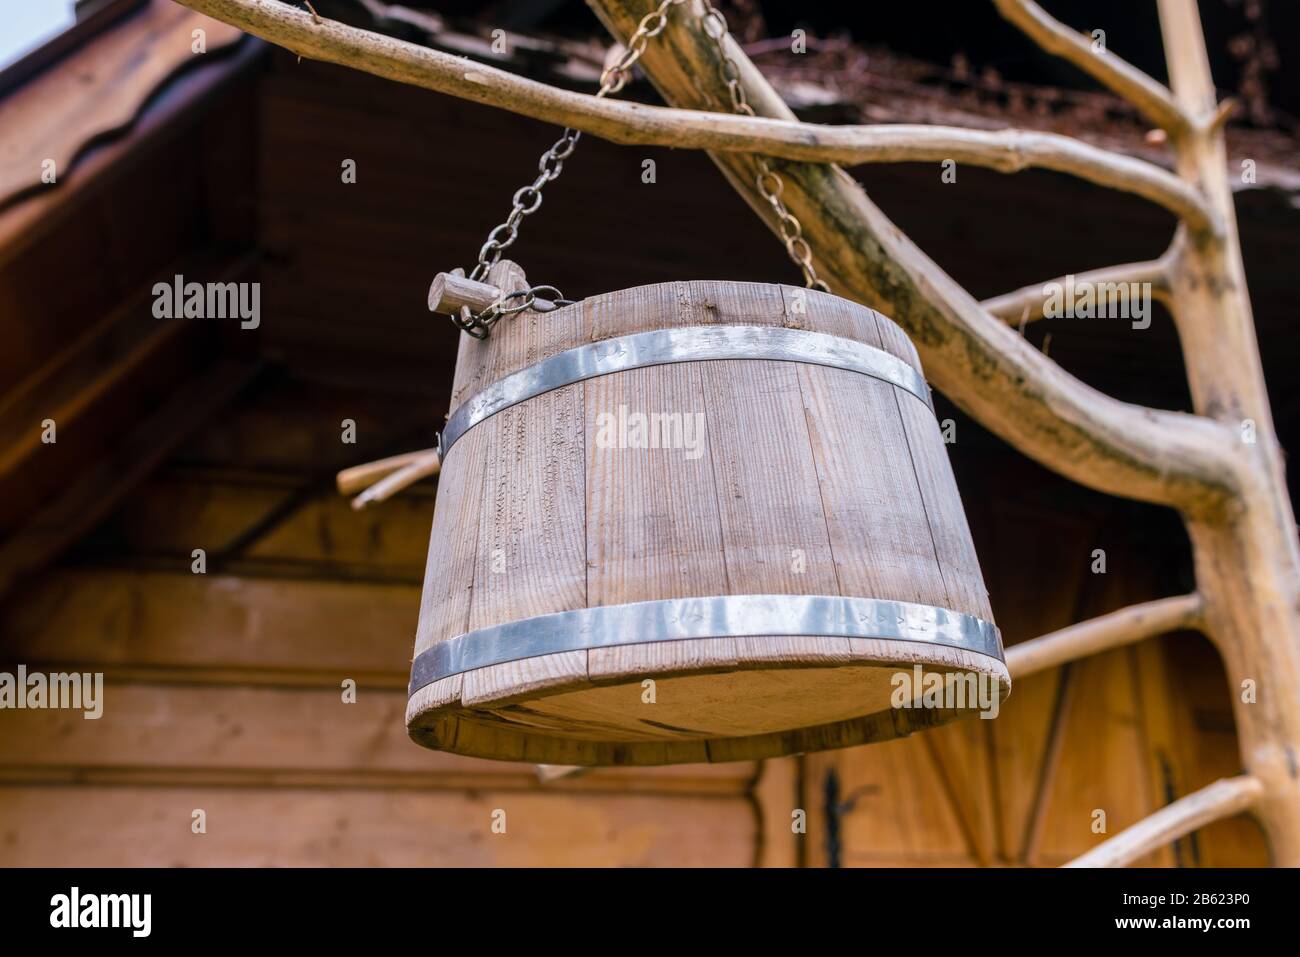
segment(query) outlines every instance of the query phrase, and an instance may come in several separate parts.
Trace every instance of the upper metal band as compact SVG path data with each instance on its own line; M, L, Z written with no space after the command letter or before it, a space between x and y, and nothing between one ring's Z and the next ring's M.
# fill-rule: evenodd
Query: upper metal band
M849 370L877 378L902 388L933 408L925 378L906 362L882 350L853 340L804 330L768 326L716 325L669 328L624 336L580 346L555 355L492 383L458 407L449 417L440 437L439 448L443 458L459 438L475 425L508 407L569 384L628 369L684 362L731 359L787 360Z
M436 680L491 665L560 652L651 642L727 637L804 636L894 639L943 645L1003 659L999 636L995 624L977 617L929 605L864 598L816 595L742 595L660 600L587 608L533 617L473 631L437 644L415 657L409 689L410 694Z

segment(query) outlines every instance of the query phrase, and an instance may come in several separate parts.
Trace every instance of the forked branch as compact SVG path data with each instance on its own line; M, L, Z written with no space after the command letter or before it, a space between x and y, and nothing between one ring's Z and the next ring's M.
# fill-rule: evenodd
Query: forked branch
M1001 15L1033 39L1041 48L1070 62L1131 103L1151 121L1173 135L1182 133L1192 124L1191 118L1177 103L1169 90L1104 47L1094 51L1093 38L1081 34L1053 17L1031 0L992 0Z
M426 449L402 454L345 469L337 474L336 483L339 492L346 495L361 492L352 500L352 507L358 510L384 501L422 479L439 473L441 461L437 449Z

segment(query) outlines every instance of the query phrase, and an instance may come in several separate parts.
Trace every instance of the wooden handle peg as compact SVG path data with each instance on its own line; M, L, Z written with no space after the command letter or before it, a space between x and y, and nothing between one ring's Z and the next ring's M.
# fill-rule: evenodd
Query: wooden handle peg
M452 272L442 272L435 277L429 289L428 304L430 311L441 314L455 315L464 307L471 309L473 313L478 314L501 298L503 292L493 285L469 279L463 275L463 270L458 269Z
M467 278L461 268L450 272L439 273L432 282L428 295L428 306L431 311L439 314L456 315L465 307L476 315L500 300L504 292L496 286ZM532 306L539 311L548 311L557 307L552 301L535 296ZM521 299L517 298L506 305L519 305Z

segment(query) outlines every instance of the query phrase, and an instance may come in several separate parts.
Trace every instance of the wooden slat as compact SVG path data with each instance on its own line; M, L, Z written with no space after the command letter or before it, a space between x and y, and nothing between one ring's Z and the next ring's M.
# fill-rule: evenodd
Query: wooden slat
M727 579L734 594L840 594L829 543L827 520L817 488L817 473L812 454L797 366L791 363L746 360L709 362L701 366L707 441L706 453L713 467ZM779 287L750 284L693 284L693 298L708 299L710 321L767 324L788 318Z
M716 485L723 553L727 578L736 594L839 594L839 588L829 542L828 523L817 490L817 476L810 446L797 367L791 363L736 360L702 364L708 456ZM773 470L772 462L785 462L787 466Z
M422 749L408 739L403 721L405 689L380 690L361 683L354 703L343 703L339 680L324 688L236 687L152 684L119 679L117 669L109 665L103 690L101 718L88 720L74 710L15 710L4 714L5 733L0 739L0 781L147 783L156 786L181 786L198 782L245 787L369 787L430 789L495 788L538 790L621 790L648 793L743 794L753 776L753 764L675 766L651 769L604 769L563 782L542 783L531 764L489 761Z
M894 860L922 860L929 856L941 856L948 864L975 863L959 818L944 795L944 786L922 742L912 737L844 751L807 756L807 789L805 800L811 804L809 847L823 845L827 839L826 776L833 767L838 775L839 849L844 863L853 863L857 855L872 855Z
M961 824L970 852L981 866L989 866L997 860L996 832L997 808L990 764L989 740L991 719L973 718L929 730L914 741L925 744L943 785L942 796L948 800Z
M703 450L712 466L727 587L735 594L839 594L826 517L820 496L797 366L791 362L713 361L700 365L707 441ZM780 287L756 284L696 283L689 284L699 321L756 325L794 324ZM828 663L848 659L848 639L787 637L778 642L763 638L735 638L738 657L744 660L783 659L793 652ZM798 724L802 717L793 708L789 720ZM832 316L839 310L818 300L817 307L828 306Z
M894 390L906 435L905 441L915 473L944 583L952 608L992 622L993 615L959 492L937 422L932 411L913 397Z
M480 545L479 537L485 476L480 470L470 468L464 476L457 470L461 461L480 462L489 442L486 431L473 430L462 439L463 447L452 450L457 457L446 461L433 518L431 542L445 543L435 555L431 547L420 602L413 658L439 642L468 631L471 606ZM463 674L456 674L415 690L411 700L411 708L436 707L459 701L463 690Z
M747 866L752 859L755 828L752 809L745 799L683 798L668 801L640 796L547 794L489 791L435 794L385 791L277 791L205 788L28 787L0 787L0 865L149 866ZM206 812L206 834L191 833L192 811L198 807ZM493 811L505 811L506 834L492 832Z
M950 607L920 493L909 469L898 468L899 455L907 455L907 442L892 385L850 372L805 365L799 369L805 400L840 587L845 594ZM862 425L872 423L869 433Z
M986 523L992 550L988 581L1005 643L1012 644L1072 623L1078 616L1080 587L1088 573L1089 552L1098 535L1093 521L1086 516L1002 499L982 503L978 493L972 498L977 509L987 509ZM1060 679L1059 670L1015 681L1014 690L991 729L999 799L998 848L1005 860L1019 860L1027 823L1032 814ZM1046 590L1036 587L1037 581L1052 581L1054 587ZM1032 580L1018 570L1023 567L1036 569Z
M700 367L684 364L629 370L587 382L587 524L588 604L595 606L665 598L726 594L717 488L708 453L691 462L682 450L600 448L596 439L600 414L617 416L622 406L630 412L693 415L706 407ZM591 338L596 340L638 329L705 324L715 312L697 301L687 284L668 284L598 298L590 303ZM733 638L589 650L588 667L592 679L640 674L648 676L694 664L734 667L737 653ZM635 684L624 691L635 701L642 691ZM654 720L654 705L643 705L647 720Z
M1137 645L1138 673L1143 680L1142 697L1154 795L1161 806L1222 778L1240 774L1241 766L1232 708L1233 689L1224 678L1222 660L1210 640L1196 633L1162 637ZM1214 822L1168 847L1164 857L1180 866L1229 867L1266 867L1270 862L1268 843L1256 817L1245 814ZM1153 673L1156 660L1169 688L1161 690ZM1152 714L1158 711L1163 722Z
M152 92L180 68L195 63L191 32L198 28L206 31L208 55L213 55L242 38L240 30L163 0L156 0L145 10L132 16L127 24L106 31L70 54L56 69L48 69L0 101L0 126L8 133L0 146L0 203L25 190L41 186L42 162L48 158L55 159L60 181L69 176L73 159L94 139L127 126Z
M757 864L762 867L799 867L805 854L805 842L809 840L807 832L807 813L800 796L800 757L787 757L761 761L758 779L753 788L753 800L757 803L761 825L761 836L758 849ZM803 810L805 830L801 833L795 830L795 813Z
M390 687L405 686L420 594L415 586L302 581L255 580L228 576L123 571L58 570L43 576L30 591L0 609L0 648L7 660L49 664L67 663L187 673L192 681L332 682L340 671L373 680L386 678Z
M872 310L880 339L880 347L920 371L924 372L916 347L901 327L884 314Z
M544 614L583 608L587 599L584 383L579 383L549 392L525 404L505 410L477 427L487 433L487 445L480 459L461 458L464 481L483 481L478 549L469 619L470 630ZM461 701L467 706L500 699L504 688L520 693L561 680L582 680L587 675L587 655L579 651L509 662L471 671L464 676ZM582 336L583 310L569 309L552 313L522 315L494 338L492 377L550 355ZM487 281L506 291L526 287L526 278L516 265L503 261L487 273ZM436 574L438 557L431 556L429 573Z
M202 367L208 360L219 330L196 320L159 320L151 314L151 284L138 289L0 399L0 527L13 527L18 516L29 517L33 509L47 500L52 490L68 485L144 416L158 410L158 397L179 388L188 369ZM220 260L201 253L173 261L162 274L202 275L220 283L251 279L252 259ZM44 445L42 423L47 418L56 422L58 442Z
M191 549L202 546L213 559L235 545L249 529L268 520L280 508L299 500L304 478L270 473L230 473L207 469L174 469L145 481L83 547L83 553L104 553L118 561L139 556L189 567ZM434 501L434 487L420 483L381 505L358 511L333 490L321 488L241 551L240 568L257 567L299 577L337 575L418 583L423 580Z
M107 457L88 470L22 528L0 550L0 594L10 588L21 575L29 574L50 561L101 518L187 435L207 417L224 405L248 382L256 367L250 363L223 359L208 372L180 388L167 406L142 421L116 444Z
M1049 789L1040 850L1043 860L1073 858L1155 810L1147 780L1138 770L1144 766L1143 744L1138 731L1137 692L1127 650L1122 649L1072 664L1073 680L1077 683L1065 719L1062 756ZM1091 829L1095 809L1106 812L1106 834L1094 834ZM1118 767L1134 769L1131 775L1107 773L1105 769Z
M1137 703L1143 738L1142 745L1146 760L1146 776L1145 789L1157 807L1193 790L1189 785L1191 763L1185 760L1184 746L1179 740L1180 699L1184 689L1172 687L1160 640L1144 640L1132 648L1128 657L1141 693ZM1159 849L1152 857L1151 866L1173 866L1196 863L1188 840L1182 839ZM1196 737L1195 729L1189 729L1191 739ZM1187 634L1179 638L1193 638Z

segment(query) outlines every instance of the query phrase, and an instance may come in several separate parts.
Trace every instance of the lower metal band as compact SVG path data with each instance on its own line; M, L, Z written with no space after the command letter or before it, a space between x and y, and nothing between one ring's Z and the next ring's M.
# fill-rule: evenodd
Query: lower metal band
M744 595L674 599L595 607L538 616L472 631L432 646L414 659L409 689L411 694L434 681L487 666L555 653L652 642L729 637L804 636L889 639L943 645L1003 659L998 631L992 622L935 606L865 598L816 595Z
M496 381L463 403L450 415L438 442L442 457L474 425L511 406L572 383L620 371L658 365L709 360L738 359L781 360L813 364L852 371L886 381L914 395L932 409L928 386L920 373L906 362L883 350L853 340L810 331L768 326L717 325L669 328L624 336L569 349Z

